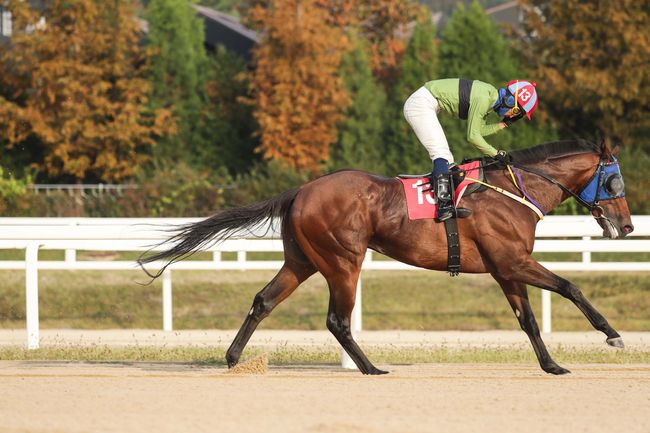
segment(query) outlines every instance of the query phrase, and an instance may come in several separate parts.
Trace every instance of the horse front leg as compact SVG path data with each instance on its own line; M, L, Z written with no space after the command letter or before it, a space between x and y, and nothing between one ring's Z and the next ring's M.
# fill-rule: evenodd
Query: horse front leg
M521 328L527 335L532 345L540 365L545 372L558 375L570 373L570 371L558 365L551 357L541 337L538 325L529 302L526 285L522 283L505 280L497 275L492 275L500 285L519 323Z
M520 282L531 285L557 293L572 301L577 307L586 317L594 328L602 332L607 336L606 343L611 346L619 348L623 348L624 344L620 334L611 327L606 319L591 304L582 293L579 288L567 280L558 276L542 266L530 256L524 264L513 269L505 277L510 280ZM499 272L499 275L504 276L504 272Z

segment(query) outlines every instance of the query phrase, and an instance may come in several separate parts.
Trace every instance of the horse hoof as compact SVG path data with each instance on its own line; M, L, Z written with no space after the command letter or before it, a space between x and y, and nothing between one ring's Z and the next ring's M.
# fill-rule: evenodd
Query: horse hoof
M231 368L235 366L238 362L238 358L236 358L232 356L226 356L226 360L228 368Z
M606 343L611 346L619 348L624 348L624 343L621 337L613 337L615 338L610 338L606 339Z
M366 373L364 374L371 375L381 375L390 373L388 371L384 371L373 367L373 369Z
M555 375L560 375L569 374L570 370L563 368L556 364L551 366L545 367L543 368L545 372Z

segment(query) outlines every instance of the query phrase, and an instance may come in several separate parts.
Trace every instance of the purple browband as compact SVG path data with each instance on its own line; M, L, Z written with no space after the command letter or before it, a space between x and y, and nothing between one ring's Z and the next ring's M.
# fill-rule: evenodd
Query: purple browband
M540 205L533 199L528 195L526 191L521 177L520 172L513 167L513 170L519 182L521 189L522 192L525 198L538 208L543 215L547 215L542 206Z

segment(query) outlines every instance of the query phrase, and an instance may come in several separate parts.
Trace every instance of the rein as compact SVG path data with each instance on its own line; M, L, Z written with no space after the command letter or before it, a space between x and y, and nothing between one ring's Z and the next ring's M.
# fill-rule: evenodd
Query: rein
M505 165L510 173L513 183L522 193L523 197L518 196L500 188L472 178L466 177L466 179L479 183L511 198L532 209L538 216L542 220L544 215L543 211L539 205L531 199L523 188L523 184L519 175L517 176L522 186L518 185L512 172L511 167L533 174L542 178L555 185L574 198L582 206L591 212L595 219L603 219L609 222L612 221L604 215L604 211L599 202L600 196L600 191L604 184L605 180L605 168L607 163L601 154L601 156L594 176L598 175L596 194L592 202L590 203L583 199L579 194L574 192L552 177L543 172L531 168L520 164L510 162ZM484 168L496 164L501 161L495 161L480 165L479 168Z
M543 178L546 180L562 189L562 190L575 198L578 203L589 210L589 211L593 211L596 207L597 201L595 201L591 204L582 199L579 195L575 193L558 181L550 176L540 171L521 165L512 163L508 164L523 171L525 171ZM601 161L599 164L599 169L603 161L601 157Z

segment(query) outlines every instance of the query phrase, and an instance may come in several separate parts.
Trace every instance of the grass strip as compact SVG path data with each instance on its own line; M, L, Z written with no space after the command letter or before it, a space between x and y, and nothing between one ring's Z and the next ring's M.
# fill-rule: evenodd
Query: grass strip
M70 346L62 347L49 347L31 350L20 347L0 347L0 360L27 361L104 362L176 362L200 365L225 365L225 347L213 347L179 346L172 347L148 346L131 346L119 347L103 345L79 346ZM365 352L373 362L381 364L448 363L536 363L535 355L531 349L503 348L453 348L393 347L383 348L370 346L365 348ZM271 365L325 364L340 364L341 350L332 346L314 347L295 346L291 347L282 346L271 349L257 347L247 348L242 360L266 354ZM565 363L646 364L650 364L650 351L642 351L603 349L577 349L572 347L556 346L551 352L556 362Z

